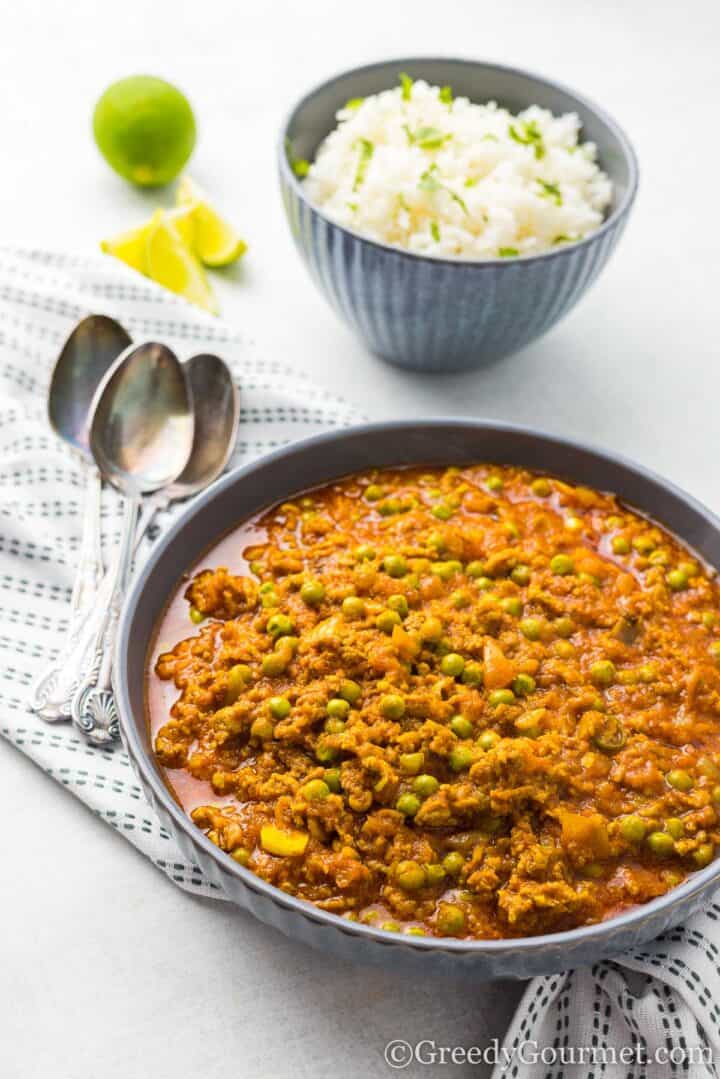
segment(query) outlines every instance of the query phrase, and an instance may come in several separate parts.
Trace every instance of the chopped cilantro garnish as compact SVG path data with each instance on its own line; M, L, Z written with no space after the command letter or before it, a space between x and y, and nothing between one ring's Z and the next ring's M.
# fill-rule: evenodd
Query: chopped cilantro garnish
M432 221L430 227L432 237L435 242L440 242L440 231L438 223L436 221Z
M509 133L512 139L520 144L533 147L536 159L541 159L545 153L545 148L542 139L542 134L538 129L535 121L525 121L520 125L521 131L514 125L509 125Z
M479 177L470 177L465 180L464 185L467 189L475 186L479 183Z
M452 199L458 203L466 214L468 213L467 207L462 198L446 185L440 182L438 178L438 167L435 163L422 174L418 185L420 189L433 193L443 189Z
M421 190L432 192L439 190L442 186L436 175L438 170L437 165L434 164L422 174L418 185Z
M444 134L435 127L425 126L419 128L414 132L410 131L408 125L402 125L410 144L426 150L440 149L445 142L453 137L449 134Z
M345 103L344 108L354 110L360 107L364 102L364 98L360 97L350 99Z
M452 106L453 98L453 93L452 89L448 84L440 88L438 96L440 102L449 106Z
M413 84L413 80L410 76L403 72L402 71L399 75L402 91L402 100L407 101L411 100L411 93Z
M358 204L354 202L348 202L347 207L352 213L356 213L358 209Z
M582 239L582 235L574 236L575 237L562 234L557 236L553 240L553 244L556 245L567 243L572 243L577 242Z
M536 181L541 188L540 197L552 199L557 206L561 206L563 201L562 194L558 185L557 184L548 182L536 177Z
M356 143L356 147L359 143L359 158L356 170L353 186L353 191L357 191L364 181L368 165L374 153L374 144L370 141L361 137Z
M397 196L397 200L399 205L401 209L409 213L411 209L401 192Z
M506 258L515 257L519 255L519 250L515 248L511 247L502 247L498 249L498 255L502 258Z
M288 162L292 170L298 178L303 178L307 176L310 168L310 163L306 160L302 158L296 158L293 151L292 145L290 139L285 139L285 146Z
M485 133L480 141L489 141L498 142L499 140L497 136L491 133Z

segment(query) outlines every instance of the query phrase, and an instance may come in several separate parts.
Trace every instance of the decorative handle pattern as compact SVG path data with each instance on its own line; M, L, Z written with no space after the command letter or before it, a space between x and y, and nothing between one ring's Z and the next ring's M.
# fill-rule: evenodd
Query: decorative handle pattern
M125 504L122 538L113 572L109 575L111 579L111 599L93 642L91 667L80 681L72 700L71 717L74 725L96 744L104 744L118 737L119 730L117 713L111 681L113 651L119 618L132 564L135 546L135 533L140 501L136 498L127 498Z

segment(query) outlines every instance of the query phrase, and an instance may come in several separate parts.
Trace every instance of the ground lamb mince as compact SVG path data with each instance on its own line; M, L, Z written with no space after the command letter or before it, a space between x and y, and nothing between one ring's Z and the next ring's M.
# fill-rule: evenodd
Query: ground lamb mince
M149 675L150 716L157 759L193 820L220 848L266 881L325 910L400 932L487 939L535 935L593 923L660 895L714 858L720 838L720 627L717 584L694 557L661 528L623 507L614 497L514 468L481 465L459 469L406 469L358 475L275 507L228 536L191 579L161 624Z

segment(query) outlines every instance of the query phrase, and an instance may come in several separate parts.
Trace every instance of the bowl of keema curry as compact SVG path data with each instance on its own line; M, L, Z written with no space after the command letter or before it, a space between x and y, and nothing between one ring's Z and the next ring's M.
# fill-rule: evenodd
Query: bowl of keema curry
M184 852L232 899L284 932L351 958L407 963L487 977L524 976L590 962L653 937L694 910L717 881L720 849L720 595L712 566L720 561L720 530L708 511L658 478L613 456L524 429L479 422L440 420L361 427L292 445L228 476L193 503L155 550L124 611L116 665L123 736L147 793Z

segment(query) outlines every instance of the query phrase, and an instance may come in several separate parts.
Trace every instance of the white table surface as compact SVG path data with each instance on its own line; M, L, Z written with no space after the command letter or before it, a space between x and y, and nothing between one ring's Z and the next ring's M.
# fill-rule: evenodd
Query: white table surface
M592 440L633 455L720 509L717 487L717 189L719 165L717 36L720 20L715 1L550 0L491 4L468 0L250 3L246 0L126 0L113 6L92 0L24 0L0 12L1 241L92 250L100 238L142 220L162 196L134 191L108 170L96 152L89 130L91 106L108 81L138 71L164 75L186 89L196 109L201 135L191 171L242 228L252 246L243 266L218 285L226 317L250 329L266 351L310 373L376 417L446 414L501 417ZM401 372L366 354L316 293L291 245L274 177L275 135L284 111L305 87L344 67L383 57L423 53L488 57L545 71L605 104L634 139L641 162L641 192L629 229L601 280L568 318L542 341L492 369L466 376L424 377ZM414 984L395 974L339 965L281 937L226 905L192 900L10 746L0 745L0 816L4 821L0 953L0 1075L7 1079L113 1079L130 1076L268 1079L340 1074L355 1078L388 1074L381 1051L390 1038L481 1046L504 1030L518 987ZM456 1066L448 1073L483 1075L485 1069Z

